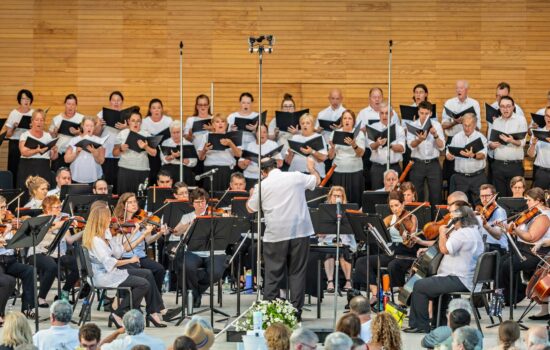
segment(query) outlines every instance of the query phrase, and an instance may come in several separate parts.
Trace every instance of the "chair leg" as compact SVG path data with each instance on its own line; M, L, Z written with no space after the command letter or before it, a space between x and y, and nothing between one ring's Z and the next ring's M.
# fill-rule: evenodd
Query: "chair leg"
M472 310L475 310L474 315L476 321L477 327L482 334L483 334L483 332L481 328L479 317L479 312L477 308L475 307L473 298L471 296L470 299L470 303Z
M486 294L482 294L482 296L484 304L486 311L489 316L492 325L493 323L494 325L494 320L491 314L490 313L490 309Z
M440 316L443 298L444 295L440 295L438 298L438 302L436 315L437 319L436 320L436 328L440 326ZM433 302L432 304L432 316L433 314Z
M223 307L223 299L222 295L223 291L222 284L222 280L220 279L217 284L218 288L218 303L220 308Z
M106 290L104 289L101 290L101 293L99 289L97 290L98 296L98 302L97 311L100 311L101 307L103 306L104 300L106 294Z

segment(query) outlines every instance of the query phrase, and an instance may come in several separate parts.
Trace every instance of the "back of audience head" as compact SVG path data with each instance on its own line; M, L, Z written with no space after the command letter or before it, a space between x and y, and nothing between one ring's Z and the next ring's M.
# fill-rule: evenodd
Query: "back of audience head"
M151 348L149 346L141 344L139 344L134 346L130 349L133 350L151 350Z
M470 304L467 299L459 298L453 298L449 303L447 310L447 314L450 315L454 310L461 309L466 310L470 315L471 317L472 313L472 309Z
M531 326L525 335L525 343L528 349L531 349L531 347L539 345L541 349L548 345L549 336L548 338L548 330L543 326Z
M351 350L365 350L366 348L366 344L361 338L357 337L353 338L352 339L353 344Z
M265 338L268 350L285 350L289 349L290 345L289 338L290 340L290 330L287 326L282 323L274 323L267 327L264 333L264 338Z
M318 337L314 332L307 328L302 327L294 330L290 337L290 350L309 350L314 349L319 340Z
M333 332L326 337L324 344L324 350L348 350L352 348L353 342L349 336L344 333L340 332Z
M335 330L346 334L352 338L358 337L360 333L361 329L361 323L359 318L356 314L352 313L347 313L342 316L337 322Z
M359 295L351 299L349 306L351 312L359 316L366 315L370 315L371 310L370 306L369 301L365 296Z
M518 324L514 321L510 320L506 320L500 324L498 332L498 338L499 344L501 344L504 350L506 350L513 346L514 346L515 342L520 338L520 329Z
M139 334L143 332L145 327L145 323L143 314L138 310L133 309L125 313L123 319L123 323L126 333L131 336Z
M453 334L452 339L453 337L452 350L479 350L483 348L483 345L478 336L478 330L472 327L466 326L457 329Z
M50 319L52 323L57 323L66 324L70 322L72 317L73 311L72 307L67 301L63 300L56 300L50 308Z
M92 323L86 323L80 327L79 332L79 336L80 348L87 350L97 350L101 339L101 330L96 324Z
M449 314L449 318L448 322L450 327L452 331L454 331L459 328L462 327L470 325L471 320L471 316L469 312L463 309L456 309Z
M175 339L174 344L173 342L172 350L197 350L197 347L194 341L190 338L186 336L179 336L179 337Z
M4 321L2 337L2 341L1 343L5 346L13 347L14 348L20 345L29 344L33 345L32 331L26 318L25 315L20 312L8 312L4 318Z
M207 320L199 316L194 316L185 326L184 331L184 335L189 337L195 342L197 349L201 349L208 350L213 346L214 342L214 335L212 327Z
M380 312L373 320L371 326L372 335L371 342L376 343L382 346L387 350L397 350L401 349L402 344L400 330L397 323L393 317L393 316L386 312Z

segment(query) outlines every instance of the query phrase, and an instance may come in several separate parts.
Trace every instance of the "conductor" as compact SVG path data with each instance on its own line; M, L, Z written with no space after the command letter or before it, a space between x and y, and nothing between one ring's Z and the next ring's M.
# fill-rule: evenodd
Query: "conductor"
M279 287L285 275L285 269L288 273L288 284L290 288L290 298L293 305L297 310L297 316L300 321L304 301L306 273L309 250L309 236L315 234L306 202L305 189L313 190L320 182L320 177L315 168L315 160L308 156L306 165L310 175L299 172L283 172L277 168L276 161L270 158L264 159L261 163L261 206L265 219L265 232L263 238L263 256L265 273L264 296L265 300L273 300L279 296ZM260 204L258 193L258 185L251 189L251 193L246 207L251 213L259 210Z

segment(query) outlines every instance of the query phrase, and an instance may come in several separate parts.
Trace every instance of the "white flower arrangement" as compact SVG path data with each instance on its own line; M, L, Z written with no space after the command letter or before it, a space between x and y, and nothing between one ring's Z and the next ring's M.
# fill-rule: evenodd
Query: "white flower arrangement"
M262 321L263 321L262 329L265 329L273 323L282 323L289 327L292 330L296 328L298 324L298 321L296 315L296 309L288 301L280 299L269 301L264 300L255 302L246 315L239 320L236 325L236 331L244 331L253 330L253 312L260 311L263 315Z

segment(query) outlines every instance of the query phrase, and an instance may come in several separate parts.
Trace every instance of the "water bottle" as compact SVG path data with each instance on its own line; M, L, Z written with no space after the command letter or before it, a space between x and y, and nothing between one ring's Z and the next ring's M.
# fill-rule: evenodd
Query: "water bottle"
M170 277L170 272L167 270L165 273L162 286L162 293L166 293L169 291Z
M61 293L61 300L69 301L69 292L64 290L62 290Z
M250 270L248 270L245 275L245 288L244 293L247 294L253 294L253 280L252 271Z
M262 330L263 326L263 315L261 311L254 311L253 314L253 329L254 331L258 331Z
M187 295L187 315L189 315L193 314L193 297L192 290L189 289Z
M503 290L498 288L495 292L494 296L491 300L489 307L489 315L495 317L503 316L502 315L502 310L504 303L504 299Z
M82 302L82 305L81 310L79 316L82 317L85 309L86 311L87 309L87 315L85 320L82 321L87 322L91 320L90 309L90 303L88 298L84 298Z

